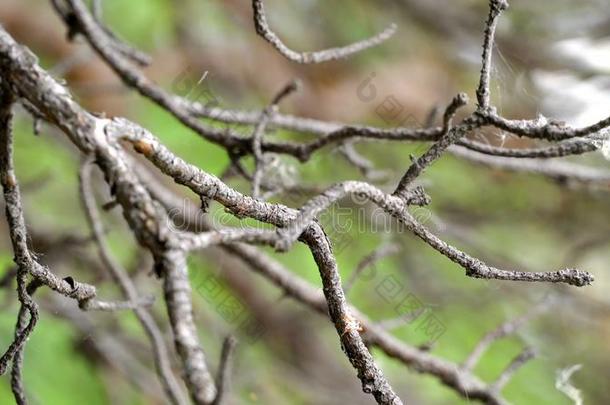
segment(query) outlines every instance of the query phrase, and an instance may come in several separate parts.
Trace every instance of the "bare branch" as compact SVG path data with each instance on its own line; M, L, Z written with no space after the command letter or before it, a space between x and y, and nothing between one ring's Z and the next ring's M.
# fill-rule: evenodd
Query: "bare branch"
M494 146L489 145L467 139L463 139L458 143L473 151L494 156L510 157L517 158L554 158L574 155L578 155L598 150L599 148L596 144L598 141L594 139L582 138L577 139L573 139L555 144L547 147L535 148L512 149Z
M579 286L589 285L595 279L589 273L574 269L567 269L550 272L526 272L510 270L503 270L492 267L450 245L433 234L424 226L415 220L411 214L406 211L407 205L400 197L387 195L380 190L366 183L352 182L339 183L322 194L312 199L301 208L298 215L290 225L277 231L279 238L276 243L276 249L287 250L317 215L332 204L348 195L357 195L365 198L399 220L412 232L440 253L464 268L467 276L476 278L536 282L556 282Z
M151 57L145 53L135 48L119 38L113 31L103 24L102 19L102 7L101 0L94 0L92 3L92 15L95 22L101 30L105 32L109 40L110 45L119 53L141 66L148 66L151 62ZM65 4L64 0L51 0L54 8L64 21L68 29L68 38L71 39L78 33L82 31L78 21L73 14Z
M397 30L397 26L393 24L380 33L368 39L348 45L344 47L327 49L322 51L298 53L287 47L273 31L269 27L266 16L263 1L261 0L252 0L252 5L254 17L254 23L257 34L272 45L281 55L294 62L302 64L315 64L345 58L372 47L380 44L393 36Z
M490 391L487 386L469 371L460 369L459 365L450 362L414 348L399 340L371 321L363 314L352 306L351 311L358 320L364 331L364 338L368 345L379 347L387 356L391 357L420 372L434 375L447 385L455 389L459 394L468 399L477 399L492 404L501 404L505 403L498 392ZM321 291L296 275L274 259L252 246L238 243L220 246L224 251L238 257L251 269L281 289L284 293L324 316L329 316L327 304ZM146 178L146 182L151 192L167 209L182 214L177 220L192 228L197 228L202 225L211 230L206 222L201 223L200 218L196 215L198 208L193 204L184 205L185 201L171 193L144 169L138 172ZM178 207L182 210L176 211Z
M186 258L183 252L175 251L167 251L164 256L158 259L157 265L164 279L163 288L171 325L174 335L174 339L177 351L182 360L183 372L192 400L197 404L212 404L217 394L217 390L212 377L208 369L204 353L200 345L194 320L191 298L191 288L187 273Z
M567 125L558 125L552 121L543 119L529 120L510 120L499 116L495 110L492 108L485 111L478 111L477 114L486 124L511 133L517 135L537 139L543 139L551 141L558 141L593 135L608 129L610 125L610 117L604 119L594 124L580 128L574 128Z
M537 316L547 308L549 303L547 299L546 301L534 306L530 311L512 320L502 324L497 328L486 334L478 343L462 365L463 369L472 370L485 352L491 344L498 340L515 333L527 323Z
M145 307L149 307L153 305L154 301L154 297L145 297L135 301L103 301L93 300L85 301L80 307L85 310L90 310L105 311L110 312L122 310L133 310L137 308Z
M379 180L387 177L389 172L385 171L375 170L373 163L359 153L354 146L354 142L350 142L348 141L339 146L336 150L351 164L357 168L363 175L363 176L369 180Z
M88 154L95 152L96 162L103 171L113 193L123 209L124 217L140 243L154 252L167 252L169 231L165 214L150 197L129 166L123 152L118 145L110 143L102 128L108 121L87 113L71 99L67 91L38 66L32 54L17 45L5 31L0 28L0 62L7 79L22 78L13 81L20 92L66 134L75 145ZM186 323L188 329L175 331L177 347L183 359L192 396L198 400L211 401L215 395L215 389L204 362L203 354L198 345L191 317L177 320L171 326L181 328ZM184 293L190 291L184 270L176 267L179 263L164 262L168 267L166 283L166 297L170 313L181 316L190 313L190 295ZM76 299L81 303L92 300L95 295L95 288L76 282L71 278L59 279L46 269L34 262L29 272L36 278L56 291ZM13 206L7 202L7 207Z
M119 120L114 123L120 126L120 132L118 127L107 126L108 133L120 137L125 137L136 145L136 150L142 153L166 174L173 177L178 183L186 185L198 194L217 201L237 215L250 217L279 226L285 225L296 215L295 211L283 206L271 204L257 200L231 189L215 177L210 175L174 156L149 133L141 128L124 120ZM343 344L345 351L353 366L357 369L364 391L373 394L379 403L401 403L374 362L358 333L358 326L346 305L336 264L325 234L316 224L312 224L304 236L306 242L313 254L321 275L332 320ZM260 235L265 236L268 242L273 240L273 234L268 235L261 231L251 231L255 239ZM184 312L181 316L188 316Z
M91 167L92 159L85 159L82 164L79 176L81 201L90 227L97 246L100 258L113 278L117 283L128 300L135 302L139 300L139 295L133 283L127 273L113 257L105 241L102 222L96 205L91 182ZM155 366L161 383L170 402L175 405L182 405L187 403L180 386L176 380L172 371L169 354L163 336L151 314L145 308L136 306L134 312L145 331L151 343L154 355Z
M228 336L223 343L216 381L217 393L216 397L212 405L222 405L223 401L229 390L231 369L235 348L237 344L237 340L232 336Z
M592 188L609 189L610 175L610 171L600 168L590 167L567 161L546 160L522 158L514 158L488 155L476 152L454 144L449 150L454 155L461 158L464 158L473 163L479 164L493 168L513 172L517 172L538 174L557 181L561 184L588 186Z
M400 181L393 195L397 196L401 198L406 198L407 190L410 184L418 177L422 174L424 170L442 155L449 146L464 136L470 129L474 129L474 126L467 123L460 127L453 129L451 127L452 120L457 110L468 103L468 96L464 93L459 93L452 101L446 109L443 118L443 125L442 134L439 140L422 156L414 161Z
M11 388L17 405L27 405L28 403L23 382L22 376L23 358L24 356L25 342L17 351L14 355L11 373ZM24 305L22 304L19 311L17 323L15 331L15 339L25 331L28 326L28 322L26 322L26 316L29 309ZM30 282L26 289L26 294L28 294L30 298L41 285L35 281L34 282ZM33 315L30 311L30 317ZM18 283L22 282L18 279Z
M362 383L362 390L373 395L379 404L396 405L401 405L402 401L394 392L381 371L375 363L373 358L364 343L360 335L362 326L347 304L344 293L341 287L341 281L336 263L326 236L321 228L313 225L304 236L305 242L309 247L318 266L322 280L323 290L328 306L329 313L341 340L342 346L352 365L358 372L358 377Z
M440 253L464 268L467 276L476 278L536 282L556 282L582 286L590 284L594 279L589 273L574 269L567 269L550 272L527 272L498 269L490 266L441 240L413 218L406 210L408 203L402 198L387 194L367 183L349 181L337 184L311 200L301 208L298 215L287 207L261 202L244 195L230 188L215 177L204 172L174 155L151 134L142 128L125 120L114 119L112 124L107 127L108 132L131 141L137 150L141 153L165 174L173 178L178 183L186 186L199 195L216 200L238 216L245 216L284 227L277 230L276 248L281 251L287 250L310 225L320 212L326 209L333 203L349 195L357 195L365 198L402 222L412 232ZM245 238L252 242L271 243L274 239L268 232L256 230L247 230L241 233L231 233L224 242L232 242Z
M350 277L344 284L343 288L347 296L352 287L364 270L373 265L377 262L383 259L388 256L395 254L399 252L399 246L395 244L384 244L377 249L366 256L359 262L355 270L351 273Z
M17 267L17 273L18 295L21 306L16 327L14 340L0 359L0 375L5 373L9 362L16 356L14 363L14 379L12 386L16 401L22 403L26 402L22 386L20 375L22 348L35 326L39 318L37 305L32 299L27 289L27 279L35 263L27 247L27 234L21 206L20 190L15 176L13 164L12 111L14 97L5 83L0 86L0 180L2 184L4 195L6 216L9 227L9 231L14 253L14 260ZM25 324L25 311L29 312L29 322Z
M230 110L214 107L208 107L196 102L192 102L167 93L148 79L126 61L110 46L108 35L96 25L95 21L80 0L68 0L84 35L96 51L121 78L127 85L136 89L144 96L150 99L171 113L185 125L206 139L231 150L238 150L244 153L251 151L252 143L247 139L240 137L232 130L221 131L196 120L193 116L202 116L223 122L256 125L260 118L260 113ZM444 133L442 127L421 129L403 128L385 129L363 126L356 126L276 114L276 118L270 119L270 124L296 131L313 133L322 136L315 140L305 144L297 144L289 142L262 142L261 147L263 151L293 155L302 161L308 160L312 153L330 144L354 138L428 141L437 140ZM560 127L532 120L512 121L498 116L492 109L478 111L467 123L455 127L455 132L472 130L484 126L493 126L517 135L554 141L588 135L602 130L610 125L610 118L589 127L577 129L566 126Z
M236 256L303 303L330 317L345 353L360 379L363 391L371 394L379 404L402 404L372 356L367 345L377 346L387 355L419 371L432 374L465 398L496 404L505 403L499 392L517 369L534 354L528 349L515 359L494 384L485 384L471 372L491 342L517 329L522 321L510 323L484 337L461 367L399 341L347 302L329 239L316 219L323 211L347 196L357 196L377 206L430 246L466 270L467 277L499 280L557 282L583 286L593 282L592 274L571 268L547 273L497 269L448 244L415 219L408 210L411 205L427 205L431 200L421 187L412 186L427 168L446 152L497 168L538 173L557 179L601 186L608 177L607 172L563 162L537 160L593 152L606 140L610 118L580 129L542 120L510 120L498 115L490 103L490 83L494 37L500 13L508 7L506 0L490 0L490 10L485 29L480 81L477 90L478 109L454 126L452 122L457 110L468 102L465 94L459 93L446 108L441 128L380 128L321 121L280 114L276 105L296 87L285 87L262 112L234 111L204 106L167 92L146 77L134 64L143 64L142 54L121 42L102 22L100 2L93 0L92 12L82 0L53 0L53 4L66 24L70 38L79 33L127 85L166 110L195 133L227 150L238 173L252 183L252 196L242 194L222 180L177 157L147 130L123 118L106 119L87 112L72 99L68 91L39 66L35 57L0 28L0 69L2 73L0 109L0 172L17 271L18 294L21 305L14 340L0 361L0 374L13 360L13 390L18 403L26 403L20 372L23 346L37 319L36 304L30 299L33 289L43 285L76 300L82 309L112 310L132 308L152 341L156 369L169 401L181 405L187 402L174 378L163 338L126 272L114 260L104 241L102 225L91 184L89 163L81 168L81 196L101 259L124 294L125 302L98 301L94 286L76 282L72 277L59 278L39 263L28 248L19 191L12 167L10 122L12 104L20 99L36 120L45 120L61 129L71 142L100 168L111 193L111 207L119 206L124 218L140 245L154 257L156 274L163 279L163 292L184 379L193 403L207 405L221 402L226 392L233 341L225 340L216 382L211 376L196 328L186 261L188 252L218 244L223 251ZM392 194L363 181L344 181L321 191L313 188L314 197L298 209L261 200L262 190L290 190L291 184L265 184L266 154L279 153L292 156L304 162L329 144L347 145L343 154L367 176L373 166L350 146L359 139L434 142L422 156L414 160ZM165 175L194 192L202 202L215 201L236 217L251 219L270 225L263 228L214 228L207 223L184 231L173 226L173 217L163 204L170 197L154 190L135 171L135 161L124 148L124 140ZM287 47L269 27L262 0L252 0L256 32L275 47L283 56L298 63L317 63L342 58L383 42L396 31L395 25L372 38L345 47L299 54ZM322 282L322 294L249 244L266 244L284 252L298 240L306 244L313 256ZM482 145L462 137L487 126L517 135L551 142L547 147L518 150ZM265 140L264 132L275 127L317 135L309 142ZM220 130L201 119L252 126L252 137L243 137L233 130ZM345 286L349 288L364 268L388 253L380 249L360 263ZM252 177L243 168L240 159L250 154L256 159Z
M263 110L259 122L255 128L252 138L252 149L255 160L255 169L252 180L252 196L255 198L259 198L262 178L265 166L265 158L261 146L263 136L269 121L276 112L279 104L283 99L299 89L299 81L292 81L285 86L284 86L274 98L268 107Z
M489 0L489 14L484 33L484 41L482 58L483 62L481 70L479 86L476 92L478 103L479 110L485 110L489 108L490 104L490 79L494 39L499 16L504 10L508 8L508 4L507 0Z
M531 348L525 348L519 355L515 357L512 361L502 373L496 381L491 385L490 389L495 391L499 391L509 382L512 377L523 365L536 356L536 351Z

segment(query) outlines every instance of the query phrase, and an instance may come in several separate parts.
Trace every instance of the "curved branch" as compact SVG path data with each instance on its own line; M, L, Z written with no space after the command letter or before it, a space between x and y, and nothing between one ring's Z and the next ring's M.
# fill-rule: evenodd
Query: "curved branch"
M266 16L263 1L261 0L252 0L253 16L255 29L258 35L273 46L282 56L294 62L301 64L314 64L346 58L354 54L378 45L392 37L396 33L397 27L394 23L378 34L370 38L342 47L313 52L298 52L294 51L285 45L281 40L269 27Z

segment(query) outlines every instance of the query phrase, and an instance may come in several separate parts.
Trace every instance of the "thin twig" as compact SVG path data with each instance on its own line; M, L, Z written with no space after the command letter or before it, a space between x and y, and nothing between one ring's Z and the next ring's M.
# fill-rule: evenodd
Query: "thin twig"
M26 241L27 235L21 205L20 191L14 171L13 162L12 109L15 98L4 82L0 87L0 180L2 185L6 207L5 208L14 255L14 261L17 266L17 285L18 297L21 304L16 327L14 340L0 359L0 375L4 374L10 361L17 357L14 364L15 370L12 386L16 401L21 404L26 402L21 380L20 373L23 346L36 325L39 317L37 304L33 301L27 289L27 280L34 262L29 252ZM25 315L26 309L30 316L29 322L25 325Z
M470 129L475 127L467 124L463 127L451 128L453 118L459 108L465 106L468 102L468 96L464 93L459 93L446 108L443 118L443 125L442 134L439 140L430 147L421 157L416 159L408 169L400 181L393 194L401 198L405 198L409 185L418 177L422 174L424 170L440 157L449 146L457 141L465 135Z
M334 48L313 52L305 52L301 53L294 51L285 45L281 40L270 28L267 21L264 5L262 0L252 0L253 13L255 29L259 36L271 44L281 55L294 62L302 64L315 64L345 58L362 51L380 44L393 36L397 30L397 26L393 24L378 34L370 38L339 48Z
M531 348L525 348L519 355L515 357L498 378L490 387L491 390L498 392L509 382L512 377L523 365L536 356L536 351Z
M113 257L108 246L105 241L102 222L95 201L91 180L91 168L92 158L83 160L79 175L81 201L90 227L98 249L98 253L103 263L121 289L126 299L134 302L139 300L139 295L134 284L125 270ZM187 404L181 388L173 374L168 350L162 334L156 322L148 310L139 306L132 309L145 331L153 349L155 366L159 379L170 402L175 405Z
M399 246L395 244L384 244L372 252L363 258L358 264L355 269L350 275L349 279L344 283L343 288L347 296L352 287L364 270L373 265L377 262L383 259L388 256L395 254L399 252Z
M299 89L300 85L299 81L293 80L281 89L281 90L274 98L268 107L263 110L259 122L255 128L252 137L252 149L255 160L255 170L252 179L252 196L255 198L259 198L260 194L261 184L266 164L265 157L261 147L261 143L267 126L269 121L276 112L279 104L282 100Z
M498 340L515 333L527 323L540 314L547 308L549 302L546 300L544 302L534 306L531 310L516 318L502 324L497 328L486 334L477 344L465 361L463 362L462 367L467 370L472 370L489 347L493 343Z
M228 393L230 388L230 379L233 357L237 343L237 340L232 336L228 336L224 341L222 347L220 361L216 378L217 394L215 399L212 405L222 405L225 397Z
M485 110L489 108L490 100L490 81L492 58L494 39L499 16L504 10L508 8L508 4L507 0L489 0L489 7L490 7L488 19L485 27L482 60L483 61L481 70L479 86L476 92L477 96L478 104L480 110Z

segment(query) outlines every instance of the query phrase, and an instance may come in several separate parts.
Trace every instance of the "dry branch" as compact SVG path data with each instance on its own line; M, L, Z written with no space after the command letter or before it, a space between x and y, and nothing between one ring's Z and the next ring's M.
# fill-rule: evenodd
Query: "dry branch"
M20 307L14 341L0 360L0 375L13 360L13 390L17 403L26 403L20 371L24 344L36 324L39 312L30 294L42 284L77 301L81 310L133 309L151 341L157 371L168 400L176 405L186 403L180 384L174 379L166 346L156 324L126 272L116 263L104 241L102 225L91 186L91 164L97 165L126 222L141 246L153 256L155 273L162 278L165 303L185 383L192 401L197 404L219 404L225 398L234 340L225 340L218 372L213 379L195 324L187 264L189 253L215 245L236 256L298 301L330 317L342 348L361 381L363 391L372 395L379 404L402 404L366 346L377 346L387 355L423 373L432 374L464 397L494 404L506 403L499 392L521 365L534 356L528 348L512 362L494 384L483 383L471 370L492 340L517 328L514 324L484 338L462 367L402 343L347 302L329 237L316 219L321 213L348 196L355 196L374 204L439 253L463 268L468 277L496 280L564 283L580 287L592 283L593 275L576 269L542 272L497 269L441 240L407 211L411 205L427 205L431 199L421 187L412 186L425 170L448 151L459 157L496 168L539 173L554 178L588 184L608 184L609 173L564 162L541 160L597 151L610 124L610 118L581 129L540 120L509 120L499 115L491 103L490 87L494 38L500 14L509 6L505 0L490 0L489 17L485 25L481 73L477 90L477 110L460 120L454 120L457 110L467 104L467 94L459 93L445 110L442 126L426 128L381 128L320 121L277 113L279 101L296 89L293 84L283 89L261 113L210 108L169 93L148 79L136 66L148 63L148 57L126 44L102 23L99 2L93 1L93 12L80 0L52 0L53 6L67 26L69 39L80 34L127 86L154 102L201 137L224 148L232 159L232 167L241 168L239 158L252 154L255 159L254 175L241 171L252 184L252 195L242 194L221 180L176 156L146 129L124 118L106 119L87 112L73 99L68 91L39 66L36 57L0 27L0 173L15 260ZM81 196L101 261L123 292L126 302L97 301L95 287L67 278L61 279L40 264L29 250L18 185L12 162L11 108L19 102L38 120L45 120L60 129L87 158L81 170ZM353 150L350 143L364 138L374 140L433 142L427 151L411 163L392 195L365 181L344 181L319 192L298 209L261 200L267 153L288 154L304 162L323 147L348 145L344 155L366 175L373 167ZM172 226L169 198L143 178L124 144L129 144L168 178L192 191L206 204L214 200L237 218L251 218L274 228L178 229ZM288 48L269 27L262 1L253 0L255 31L289 60L299 63L318 63L343 58L381 43L396 31L395 25L369 39L343 47L301 54ZM305 243L311 252L321 278L323 294L250 245L263 243L284 252L298 241ZM465 137L485 127L492 127L519 136L548 141L547 147L518 150L482 145ZM310 143L264 140L264 132L275 127L316 135ZM251 138L242 137L233 130L220 130L201 121L201 117L253 127ZM370 255L369 263L377 259L382 253Z

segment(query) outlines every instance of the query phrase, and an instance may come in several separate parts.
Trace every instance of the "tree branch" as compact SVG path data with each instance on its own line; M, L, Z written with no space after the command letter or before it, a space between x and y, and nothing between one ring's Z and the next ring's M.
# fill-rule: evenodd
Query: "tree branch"
M294 62L301 64L315 64L340 59L346 58L354 54L380 44L393 36L397 30L397 26L393 24L378 34L370 38L339 48L333 48L320 51L299 53L294 51L287 47L273 31L269 27L266 16L263 1L261 0L252 0L252 4L255 30L259 36L269 43L284 57Z

